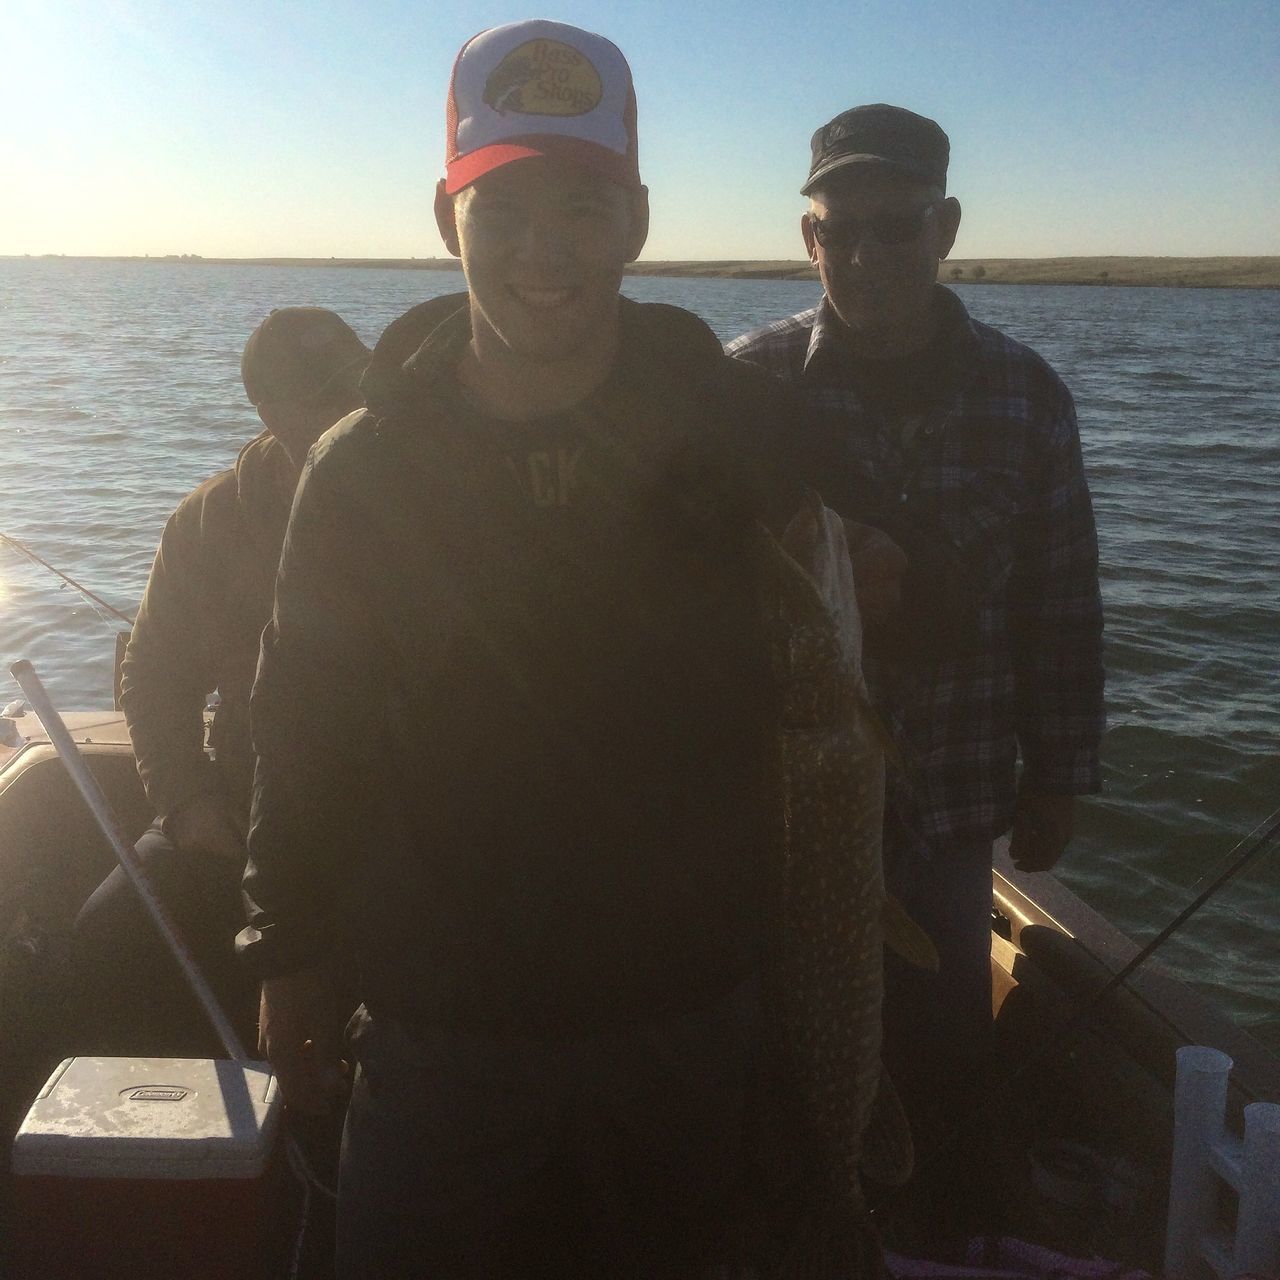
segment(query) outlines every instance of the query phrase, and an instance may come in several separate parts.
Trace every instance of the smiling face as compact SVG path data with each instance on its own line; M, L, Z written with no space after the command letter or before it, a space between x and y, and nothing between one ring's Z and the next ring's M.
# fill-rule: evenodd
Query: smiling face
M927 344L932 324L932 291L939 265L953 245L960 221L960 206L954 198L945 199L923 182L887 167L865 164L844 167L811 196L810 209L802 218L802 231L811 261L817 266L828 299L848 330L854 348L870 356L901 354ZM813 224L818 220L830 245L822 245Z
M482 177L455 197L437 194L436 216L447 247L461 258L471 297L473 351L479 365L512 371L522 368L538 378L576 375L572 371L612 361L617 335L619 290L625 264L639 255L647 230L647 195L643 188L627 189L589 171L560 160L537 158L513 162Z

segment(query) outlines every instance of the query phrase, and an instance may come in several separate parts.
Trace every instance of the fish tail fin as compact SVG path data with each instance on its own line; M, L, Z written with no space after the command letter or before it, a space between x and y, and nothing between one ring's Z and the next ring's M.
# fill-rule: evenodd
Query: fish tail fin
M776 1280L889 1280L880 1234L869 1216L853 1221L827 1218L820 1214L809 1214L800 1221L795 1238L776 1266L767 1273Z
M914 1167L914 1145L909 1121L899 1096L887 1072L882 1069L879 1086L873 1107L862 1137L861 1170L864 1176L885 1186L901 1186L909 1179Z
M940 958L932 939L910 916L900 902L891 894L886 894L882 909L882 923L885 945L901 958L917 968L936 973L940 967Z
M879 1232L873 1224L868 1223L860 1246L861 1256L858 1260L859 1270L853 1274L867 1277L867 1280L892 1280L886 1261L883 1244Z
M879 1232L869 1219L851 1243L851 1256L846 1270L840 1274L860 1280L891 1280L885 1257L883 1244Z

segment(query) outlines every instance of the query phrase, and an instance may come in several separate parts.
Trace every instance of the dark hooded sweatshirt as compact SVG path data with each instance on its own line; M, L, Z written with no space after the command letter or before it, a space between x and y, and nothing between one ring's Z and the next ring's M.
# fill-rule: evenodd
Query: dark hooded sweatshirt
M121 667L121 700L148 800L163 819L197 796L211 793L226 797L232 811L248 815L253 766L249 727L249 695L257 663L261 633L271 614L275 572L297 473L280 443L264 432L242 448L235 465L203 482L179 504L166 525ZM221 697L209 736L216 760L205 755L203 711L209 694L216 689Z
M245 889L252 911L241 949L260 977L316 965L349 947L371 1012L413 1024L539 1035L584 1032L711 1003L758 968L766 938L768 850L778 817L772 768L772 692L750 536L756 518L778 528L798 506L802 487L840 474L818 429L808 430L782 385L724 356L709 328L679 309L623 301L620 358L607 383L572 410L531 422L497 422L467 403L452 374L470 327L464 298L415 309L383 335L364 386L369 409L338 424L311 453L295 500L252 704L258 762Z

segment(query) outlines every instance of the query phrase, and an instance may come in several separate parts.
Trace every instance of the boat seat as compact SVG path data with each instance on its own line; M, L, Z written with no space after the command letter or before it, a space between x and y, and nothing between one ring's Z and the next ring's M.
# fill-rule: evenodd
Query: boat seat
M55 926L70 924L87 896L115 864L113 852L51 745L37 743L25 749L0 776L0 926L5 925L19 906ZM153 818L127 744L82 744L81 751L115 811L127 839L135 841Z

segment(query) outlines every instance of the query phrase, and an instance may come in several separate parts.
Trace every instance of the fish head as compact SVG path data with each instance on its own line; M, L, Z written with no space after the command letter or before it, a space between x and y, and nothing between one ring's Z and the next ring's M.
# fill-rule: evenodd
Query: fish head
M829 646L834 636L839 667L861 693L866 691L862 670L862 625L843 518L824 505L819 494L809 489L782 535L767 552L773 559L772 579L777 598L776 608L793 630L793 644L804 651L802 665L809 673L831 658Z

